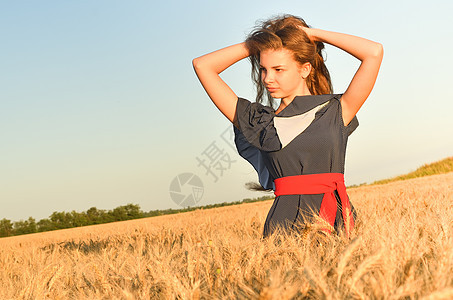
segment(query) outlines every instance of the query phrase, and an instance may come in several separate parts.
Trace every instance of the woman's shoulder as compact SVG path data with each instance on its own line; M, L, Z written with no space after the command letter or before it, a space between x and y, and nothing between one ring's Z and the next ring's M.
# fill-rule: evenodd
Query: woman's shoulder
M359 125L358 119L356 115L349 124L345 125L343 121L342 110L341 98L344 94L326 94L324 95L316 95L320 99L328 99L326 104L323 108L319 110L320 113L324 113L328 111L330 116L337 121L332 124L336 124L343 129L343 133L349 136Z
M261 150L270 151L280 150L281 146L274 124L275 111L272 107L256 102L252 102L238 96L236 111L236 119L239 129L248 141L250 143Z

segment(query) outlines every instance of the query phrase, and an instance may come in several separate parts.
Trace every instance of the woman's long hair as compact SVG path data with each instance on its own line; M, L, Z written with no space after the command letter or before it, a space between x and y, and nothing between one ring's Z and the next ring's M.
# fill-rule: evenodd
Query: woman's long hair
M250 33L245 42L250 54L249 58L252 65L252 79L256 86L257 92L256 101L260 103L266 104L266 99L271 107L274 107L274 100L267 91L262 81L260 71L260 52L267 50L276 50L284 48L289 50L293 53L295 61L301 64L308 62L312 65L312 69L306 80L308 88L312 95L329 94L333 92L329 71L325 65L321 51L325 48L322 42L312 42L307 35L299 26L309 27L302 18L291 15L283 15L264 21L260 24Z

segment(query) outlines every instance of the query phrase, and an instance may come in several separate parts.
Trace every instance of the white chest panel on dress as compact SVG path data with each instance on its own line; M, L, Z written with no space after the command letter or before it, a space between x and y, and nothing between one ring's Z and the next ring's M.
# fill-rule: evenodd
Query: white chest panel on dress
M283 148L287 145L296 137L300 134L312 123L315 118L315 114L323 107L329 103L328 101L302 114L290 117L274 117L274 125Z

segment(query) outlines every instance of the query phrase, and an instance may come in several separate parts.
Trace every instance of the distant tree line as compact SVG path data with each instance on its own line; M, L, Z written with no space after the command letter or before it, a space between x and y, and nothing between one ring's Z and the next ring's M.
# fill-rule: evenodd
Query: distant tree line
M37 222L33 217L29 217L28 220L22 220L15 222L5 219L0 220L0 237L4 237L18 235L63 229L98 224L141 218L145 216L145 215L140 209L139 205L129 204L124 206L120 206L112 210L103 210L93 207L83 212L78 212L74 211L70 212L54 212L47 218Z
M157 216L177 213L191 211L199 209L208 209L218 207L268 200L274 198L273 194L272 196L265 196L251 199L247 198L241 201L231 202L225 202L217 204L195 207L190 207L179 209L156 210L145 212L141 210L139 205L133 204L129 204L115 208L112 210L104 210L93 207L83 212L78 212L74 211L68 212L53 212L47 219L42 219L37 222L34 218L30 217L26 220L22 220L14 222L4 218L0 222L0 237L4 237L20 235L41 232L64 229L91 225L122 221Z

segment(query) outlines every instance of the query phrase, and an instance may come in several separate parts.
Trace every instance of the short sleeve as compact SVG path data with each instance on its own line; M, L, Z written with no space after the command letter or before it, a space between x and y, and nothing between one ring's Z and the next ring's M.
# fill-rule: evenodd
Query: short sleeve
M235 137L234 141L239 155L249 162L253 166L256 171L258 175L259 181L262 187L269 190L275 189L273 182L274 179L267 168L265 164L263 156L260 150L248 143L243 134L234 126L233 127Z
M342 126L344 127L344 131L343 131L346 135L347 136L351 135L359 125L359 123L356 115L354 117L347 126ZM340 99L343 94L339 94L334 97L338 100L338 116L340 121L341 119L342 124L344 124L343 122L342 113L342 109Z
M281 144L277 134L276 128L274 126L274 120L275 112L272 108L256 102L251 102L242 98L238 98L236 109L236 118L239 128L239 129L247 141L252 145L261 150L269 152L273 151L277 151L281 149Z
M354 116L354 117L351 121L345 128L345 129L347 136L351 135L359 125L359 123L357 117L358 116Z

